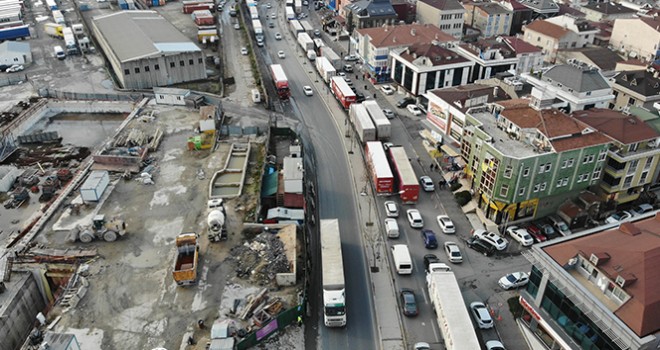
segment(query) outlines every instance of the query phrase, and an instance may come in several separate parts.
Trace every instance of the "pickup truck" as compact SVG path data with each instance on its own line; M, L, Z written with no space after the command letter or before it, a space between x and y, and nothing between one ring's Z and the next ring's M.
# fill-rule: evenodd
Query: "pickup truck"
M197 240L197 234L193 232L183 233L176 237L176 249L177 249L175 262L173 272L173 278L179 286L186 285L191 285L197 283L197 273L199 248Z

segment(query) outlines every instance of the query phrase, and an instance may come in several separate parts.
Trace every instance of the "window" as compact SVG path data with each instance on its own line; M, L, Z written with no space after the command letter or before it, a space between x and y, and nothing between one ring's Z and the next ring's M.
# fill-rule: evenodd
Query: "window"
M588 162L589 156L590 155L585 155L583 159L583 164L586 164Z
M606 150L602 150L599 152L599 156L598 161L604 161L606 157L607 153L607 151Z
M621 302L622 302L626 301L627 297L626 293L620 288L616 286L612 292L612 295Z
M185 66L184 61L183 60L179 60L181 61L179 62L181 67Z
M539 191L540 187L540 184L536 184L533 189L533 193L534 191L535 193Z
M130 70L128 69L124 69L124 75L130 75Z
M541 184L540 185L540 191L545 191L547 183L545 182Z
M145 66L144 69L145 72L149 72L150 71L150 67L149 66Z
M170 62L170 68L174 68L175 67L175 63L174 62Z
M566 186L568 183L568 179L567 177L563 179L562 182L562 186Z
M518 193L519 196L523 196L525 193L525 188L521 188Z
M650 158L647 158L644 168L645 169L646 169L650 168L653 162L653 158L652 157L648 157Z
M628 151L630 152L634 152L638 150L639 144L640 143L634 143L630 145L629 146Z
M539 167L538 174L539 172L539 174L544 172L545 166L545 164L541 164Z
M640 177L639 182L641 184L643 184L646 180L647 177L649 173L648 171L643 171Z
M189 65L193 65L194 63L193 59L189 59Z
M599 179L601 175L602 169L602 167L599 167L595 169L592 174L592 179Z
M634 172L637 168L639 163L639 159L635 159L631 161L629 166L628 173Z
M635 103L635 99L631 97L630 99L629 97L628 104L629 105L634 105Z
M560 180L557 180L556 187L558 188L562 186L562 179L558 179Z
M565 169L567 167L568 161L566 160L565 159L562 163L561 169Z
M573 166L574 164L574 158L570 158L568 161L567 167L569 167L569 168Z
M595 155L593 154L592 154L588 156L588 161L589 163L593 163L595 159Z
M523 176L526 177L528 176L530 172L530 168L529 167L525 167L527 168L524 168L523 172Z
M623 188L629 188L631 186L634 174L632 174L627 176L626 176L624 180Z
M506 166L504 173L504 177L507 178L511 178L512 174L512 166L508 165L509 166Z
M500 196L502 197L506 197L508 195L509 185L505 184L504 183L501 187L500 192Z
M159 64L155 64L154 67L155 70L159 70Z
M546 165L545 163L545 172L549 172L551 169L551 163L547 163Z

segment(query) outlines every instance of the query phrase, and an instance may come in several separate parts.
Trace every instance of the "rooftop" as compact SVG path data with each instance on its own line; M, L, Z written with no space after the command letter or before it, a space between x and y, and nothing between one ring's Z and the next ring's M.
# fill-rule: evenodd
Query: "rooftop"
M603 71L613 71L616 67L616 63L622 59L616 52L603 47L594 47L580 48L566 51L570 54L571 53L578 53L582 55L592 63Z
M497 3L491 2L476 2L468 4L479 8L482 10L482 11L490 15L494 15L501 14L511 13L511 11L503 7Z
M93 22L113 52L122 62L157 56L182 52L192 52L201 51L198 47L180 32L167 20L154 11L121 11L115 13L94 17Z
M618 141L624 144L630 144L657 138L660 134L637 117L608 109L601 109L597 108L582 111L578 111L573 114L575 118Z
M577 9L565 4L560 4L559 6L559 10L558 14L561 15L568 14L573 16L582 18L586 16L585 14Z
M367 16L371 17L386 16L388 17L397 15L389 0L361 0L348 5L345 7L350 9L356 13L361 16Z
M475 106L468 101L483 100L483 97L487 97L485 102L493 102L497 98L493 95L494 89L490 86L478 84L469 84L432 90L431 90L426 93L432 94L455 107L465 113L470 108Z
M659 17L653 16L655 17L640 17L639 19L641 20L652 28L653 28L658 32L660 32L660 17Z
M523 54L541 52L543 50L535 46L526 42L522 39L514 36L505 36L501 38L504 42L518 54Z
M412 24L408 25L387 26L379 27L356 29L360 35L371 37L371 44L378 48L396 46L408 46L421 43L430 43L434 41L443 42L454 42L458 39L442 31L436 26L428 24Z
M9 41L5 41L1 43L0 44L0 54L14 52L27 53L31 51L30 47L30 43L24 42Z
M582 236L542 248L549 256L561 266L566 266L571 258L581 255L588 260L592 255L608 257L600 260L596 268L614 281L617 276L634 280L622 289L632 297L619 307L611 311L618 317L634 332L641 337L657 332L660 328L660 271L657 267L660 263L660 217L657 213L654 217L623 224L616 228ZM601 300L607 298L604 294L598 295L594 293L594 297ZM576 283L594 283L589 281L576 281Z
M491 146L497 150L505 156L521 158L530 157L538 155L534 148L531 144L518 140L512 139L506 131L498 127L497 121L498 121L492 113L483 111L469 113L472 117L481 123L480 129L492 138Z
M410 46L399 54L401 58L409 62L429 66L439 66L456 63L465 62L469 62L469 60L453 51L438 45L425 43L423 44L415 44Z
M570 31L558 25L542 20L536 20L526 26L524 31L531 30L545 35L556 39L560 39Z
M459 45L462 48L478 58L485 61L513 58L516 58L516 53L513 47L509 46L503 39L493 38L487 38L485 39L480 39L472 43L463 43Z
M582 8L598 12L606 15L627 14L633 14L637 12L636 10L615 3L609 2L603 3L594 3L582 6Z
M457 0L419 0L419 1L437 9L442 10L450 11L451 10L463 10L464 8L462 4Z
M519 0L520 3L524 5L538 13L554 13L558 12L558 4L551 0Z
M660 95L660 76L656 76L656 72L652 72L645 70L638 70L636 71L623 71L615 77L615 84L633 91L643 96L651 97Z
M596 67L591 67L579 61L574 61L574 62L562 65L557 65L551 68L542 76L542 80L548 82L557 82L568 88L573 89L574 91L579 93L605 89L610 89L610 86L607 81L602 75Z

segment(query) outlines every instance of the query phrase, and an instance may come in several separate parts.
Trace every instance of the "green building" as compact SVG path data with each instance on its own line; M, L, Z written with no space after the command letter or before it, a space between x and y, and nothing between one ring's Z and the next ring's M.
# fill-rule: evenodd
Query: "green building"
M517 99L499 102L471 109L467 113L466 125L461 146L461 156L466 163L465 171L478 202L479 207L489 219L498 224L528 218L544 216L553 213L565 199L574 197L582 190L599 182L605 165L610 139L598 131L558 110L538 110L530 107L528 100Z

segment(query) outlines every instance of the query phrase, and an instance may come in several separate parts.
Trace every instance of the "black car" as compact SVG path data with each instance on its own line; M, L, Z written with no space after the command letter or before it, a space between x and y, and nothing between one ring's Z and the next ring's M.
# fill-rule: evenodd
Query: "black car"
M359 92L356 92L355 95L356 95L356 99L357 103L360 103L366 100L366 98L364 94Z
M471 236L467 241L467 245L472 249L485 255L486 256L490 256L494 253L495 249L495 247L483 240L482 240L475 236Z
M400 290L401 305L403 309L403 314L408 317L417 316L418 312L415 295L413 291L405 288Z
M423 258L425 270L426 271L428 272L428 266L433 263L439 263L441 262L439 258L434 254L427 254L426 256L425 254Z
M0 65L0 72L5 72L9 67L10 69L11 65L7 65L4 64Z
M399 108L404 108L411 104L415 102L415 100L411 97L405 97L397 102L396 105Z

